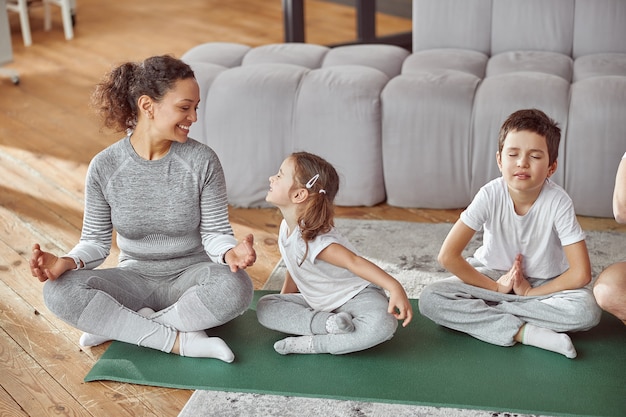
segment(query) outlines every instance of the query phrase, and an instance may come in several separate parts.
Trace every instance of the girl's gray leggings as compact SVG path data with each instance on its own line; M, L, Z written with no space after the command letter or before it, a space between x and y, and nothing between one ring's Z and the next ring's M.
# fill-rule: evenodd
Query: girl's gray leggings
M332 312L316 311L308 305L301 294L278 294L266 295L259 300L257 306L257 316L260 323L267 328L290 334L305 336L313 335L313 349L318 353L343 354L362 350L372 347L392 338L398 325L395 317L387 312L389 301L383 289L373 286L368 286L346 303ZM325 325L327 319L332 313L347 312L352 316L355 329L353 332L344 334L327 334Z

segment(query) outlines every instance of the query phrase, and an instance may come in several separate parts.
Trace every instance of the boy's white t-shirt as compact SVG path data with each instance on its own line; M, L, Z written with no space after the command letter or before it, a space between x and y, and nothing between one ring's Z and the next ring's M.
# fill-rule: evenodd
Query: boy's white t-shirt
M462 212L460 218L466 225L476 231L484 230L482 246L475 251L474 257L488 268L506 271L510 269L517 254L522 254L524 275L531 278L549 279L560 275L568 269L569 265L562 247L585 240L585 234L577 220L571 199L561 187L549 179L546 180L538 197L528 212L522 216L516 214L506 183L500 176L483 186L466 210Z
M301 231L299 227L289 235L288 227L284 218L280 225L279 236L279 249L286 266L292 278L306 301L313 309L321 311L332 311L344 304L371 283L352 273L348 270L317 259L319 253L333 243L338 243L352 251L357 253L352 244L334 228L328 233L319 236L308 244L308 251L305 261L299 266L306 251L306 244L301 236Z

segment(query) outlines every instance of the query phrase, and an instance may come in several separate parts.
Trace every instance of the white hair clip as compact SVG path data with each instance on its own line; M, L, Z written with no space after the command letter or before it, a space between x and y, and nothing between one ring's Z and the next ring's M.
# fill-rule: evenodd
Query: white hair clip
M319 178L319 174L315 174L305 185L305 186L307 189L311 189Z

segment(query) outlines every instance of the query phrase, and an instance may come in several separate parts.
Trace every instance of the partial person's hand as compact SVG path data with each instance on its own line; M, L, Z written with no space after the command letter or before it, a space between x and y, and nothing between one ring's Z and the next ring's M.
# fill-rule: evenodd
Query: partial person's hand
M236 246L226 252L225 259L226 262L229 266L232 272L236 272L240 269L245 269L248 267L253 265L256 260L256 253L253 246L254 238L252 234L249 234Z
M73 269L74 260L67 258L60 258L51 253L42 251L39 244L35 243L32 248L30 264L31 275L36 278L41 282L43 282L49 279L54 280L68 270Z
M403 288L401 288L401 291L395 291L390 293L389 305L388 312L393 315L399 320L403 320L402 326L405 327L411 322L413 315L413 310L407 295Z

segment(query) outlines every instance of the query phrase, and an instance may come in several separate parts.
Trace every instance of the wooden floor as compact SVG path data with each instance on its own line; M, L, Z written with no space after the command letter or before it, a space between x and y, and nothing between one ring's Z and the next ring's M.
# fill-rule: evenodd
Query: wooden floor
M281 42L283 38L281 2L252 0L188 0L183 2L144 0L79 0L74 40L64 41L59 11L54 9L53 31L43 32L42 9L32 10L33 46L23 47L17 14L10 14L14 62L6 67L19 71L21 82L15 87L8 78L0 78L0 416L177 416L193 391L113 383L84 383L83 378L107 345L84 351L78 345L79 332L52 316L43 304L40 283L30 276L27 264L32 243L38 242L47 250L62 254L78 241L82 215L83 182L88 162L100 150L117 140L120 136L102 130L88 106L88 99L94 85L112 65L127 60L139 60L151 55L169 53L179 56L194 45L211 41L239 42L254 45ZM275 210L246 210L232 208L231 217L236 236L254 232L258 261L249 271L257 289L262 286L279 257L276 245L276 233L280 218ZM352 8L319 1L306 1L307 40L314 43L334 44L354 40L355 16ZM383 205L371 208L340 208L337 215L345 217L433 222L451 222L456 220L460 210L444 211L394 208ZM410 30L410 20L378 15L379 36ZM611 219L581 218L584 228L626 230ZM114 255L105 265L114 265Z

